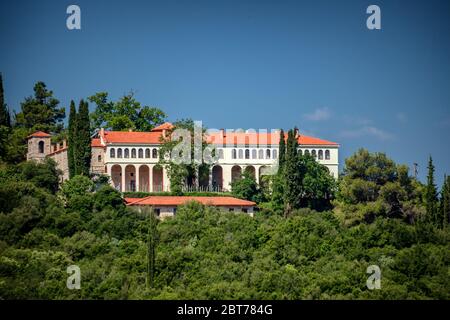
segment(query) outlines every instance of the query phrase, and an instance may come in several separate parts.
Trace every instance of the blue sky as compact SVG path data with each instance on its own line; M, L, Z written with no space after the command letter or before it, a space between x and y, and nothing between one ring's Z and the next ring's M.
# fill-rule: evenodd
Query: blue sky
M423 180L426 175L427 158L431 154L435 160L437 180L440 185L445 172L450 174L450 62L450 1L351 1L196 1L83 1L25 1L0 2L0 70L3 74L6 100L11 109L18 110L25 96L29 96L36 81L43 80L65 107L73 99L81 99L100 91L107 91L114 100L133 89L141 103L162 108L172 120L188 117L203 121L209 128L289 128L297 125L302 132L341 143L340 163L359 148L385 152L396 161L411 166L416 161L419 165L419 177ZM375 3L381 8L382 30L368 30L366 26L366 7ZM81 30L67 30L66 25L66 9L72 3L81 7Z

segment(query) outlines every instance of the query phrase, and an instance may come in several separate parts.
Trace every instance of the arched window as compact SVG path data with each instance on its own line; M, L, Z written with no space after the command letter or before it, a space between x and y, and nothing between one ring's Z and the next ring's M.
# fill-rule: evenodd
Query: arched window
M266 159L270 159L271 157L271 150L270 149L266 149Z
M243 159L243 151L244 150L240 149L238 151L238 157L239 159Z
M272 155L273 159L277 159L277 151L275 148L272 153Z
M264 150L263 149L259 149L258 154L258 158L260 159L264 159Z
M44 153L44 141L40 141L38 145L39 151L39 153Z
M147 148L145 151L145 158L150 158L150 151L151 153L150 149Z
M317 154L316 156L316 150L312 150L311 153L311 155L314 157L312 158L316 158Z
M305 150L304 153L305 156L310 154L309 151L310 150Z
M236 149L232 149L232 159L236 159L237 157L236 153Z
M302 150L300 149L299 148L298 152L301 157L303 154Z
M102 157L100 156L102 155L98 155L98 162L101 162Z
M245 159L250 159L250 150L249 149L245 149Z
M115 150L116 149L112 148L110 150L110 158L115 158Z
M158 158L158 151L155 147L152 151L152 158Z
M143 149L140 148L138 151L138 158L143 158Z
M131 158L136 158L136 150L134 147L131 151Z
M323 160L323 150L319 150L318 153L318 158L319 160Z
M256 159L257 157L257 153L256 149L252 149L252 159Z
M117 158L122 158L122 149L120 148L118 148L117 153Z
M326 160L330 160L330 152L331 151L327 150L325 152L325 158Z
M130 149L126 148L124 150L124 158L129 158L129 150Z
M223 149L218 149L218 157L219 159L223 159L224 157Z

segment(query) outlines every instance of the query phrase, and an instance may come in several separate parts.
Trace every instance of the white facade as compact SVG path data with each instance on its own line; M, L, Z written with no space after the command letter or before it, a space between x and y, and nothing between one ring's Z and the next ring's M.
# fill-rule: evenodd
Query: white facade
M157 192L170 191L170 182L167 174L167 170L158 165L159 159L159 153L160 145L142 144L115 144L111 145L107 145L105 151L105 157L106 174L111 177L111 182L115 188L123 192L128 191Z
M92 138L92 149L91 172L98 174L106 174L110 176L113 187L123 192L131 191L152 192L170 191L170 182L166 169L158 164L161 144L160 137L166 137L172 125L167 123L154 129L150 132L121 132L100 130L96 138ZM269 175L275 173L277 167L279 151L278 147L279 133L269 135L269 140L264 134L248 133L229 134L221 130L218 135L206 137L216 146L217 163L210 166L209 178L198 181L196 186L202 190L223 191L230 191L232 181L240 178L244 172L250 173L259 184L263 175ZM298 135L299 151L303 154L312 154L317 161L327 167L330 173L334 178L338 179L339 151L339 145L328 141L302 135ZM60 149L51 150L49 134L38 132L29 137L28 159L41 159L47 156L54 157L60 167L68 169L67 160L67 147L65 143ZM232 138L226 145L216 143L220 141L225 142L225 137ZM238 144L238 139L244 142Z
M111 176L112 184L121 191L140 191L147 192L170 191L170 183L166 170L158 165L159 145L132 144L115 144L106 146L105 158L106 173ZM232 181L236 180L246 171L252 174L259 184L261 176L269 174L275 170L278 162L278 145L262 147L252 146L246 147L217 147L219 158L216 164L212 166L208 183L209 189L229 191ZM299 149L303 154L308 153L314 155L318 162L326 166L333 177L337 179L338 175L338 146L305 146L301 145Z

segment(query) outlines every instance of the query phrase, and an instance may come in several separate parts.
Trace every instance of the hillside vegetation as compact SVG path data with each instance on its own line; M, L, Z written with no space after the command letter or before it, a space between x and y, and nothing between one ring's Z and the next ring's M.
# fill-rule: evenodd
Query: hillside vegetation
M149 232L152 232L150 212L137 213L124 206L120 194L109 186L101 183L96 184L86 177L76 176L55 193L57 183L53 161L42 164L29 163L3 166L0 171L0 297L4 299L426 299L450 299L448 274L450 245L448 227L439 227L422 220L399 216L391 217L383 211L369 210L375 204L360 205L339 203L338 209L320 212L305 208L294 210L287 218L268 209L261 210L253 218L245 214L234 214L192 203L179 208L175 217L158 222L152 236L155 241L154 280L152 286L147 285L148 272ZM69 290L66 286L67 277L66 268L73 263L81 268L81 290ZM368 265L378 265L382 272L381 290L369 290L366 286ZM389 206L378 198L379 206Z

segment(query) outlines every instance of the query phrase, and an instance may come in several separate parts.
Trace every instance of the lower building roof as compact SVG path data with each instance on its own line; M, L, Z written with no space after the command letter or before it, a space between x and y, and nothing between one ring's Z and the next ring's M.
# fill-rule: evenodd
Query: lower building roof
M149 196L142 198L125 198L126 205L131 206L174 206L178 206L186 203L192 201L196 201L204 205L215 206L237 206L248 207L255 206L257 203L250 201L226 196L222 197L218 196L213 197L201 196Z

